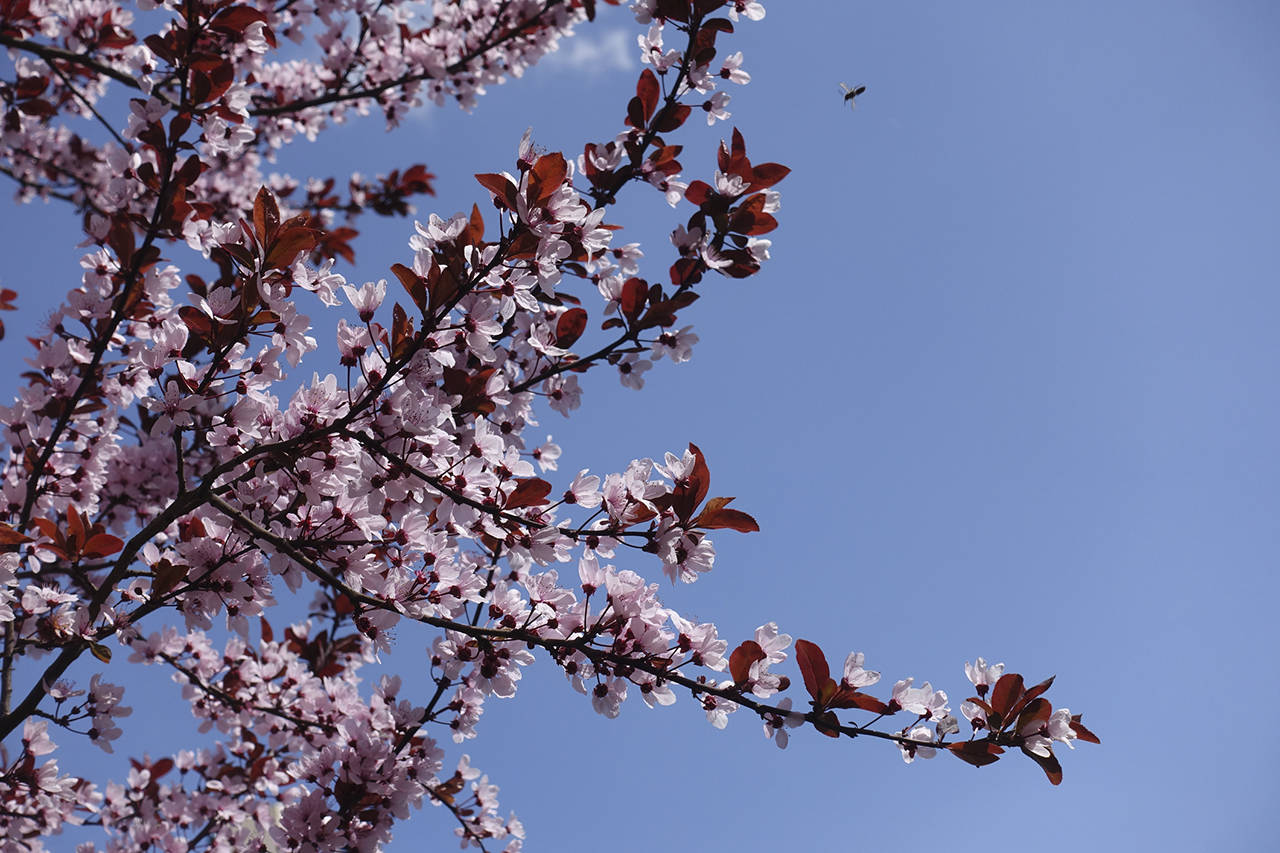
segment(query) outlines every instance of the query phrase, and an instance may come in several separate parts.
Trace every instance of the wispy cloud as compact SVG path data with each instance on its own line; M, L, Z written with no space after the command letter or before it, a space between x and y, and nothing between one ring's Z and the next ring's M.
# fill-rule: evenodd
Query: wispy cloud
M547 56L544 61L547 66L564 70L601 72L628 71L635 67L635 56L638 51L634 34L630 31L622 29L597 30L592 27L583 27L572 37L562 41L557 51Z

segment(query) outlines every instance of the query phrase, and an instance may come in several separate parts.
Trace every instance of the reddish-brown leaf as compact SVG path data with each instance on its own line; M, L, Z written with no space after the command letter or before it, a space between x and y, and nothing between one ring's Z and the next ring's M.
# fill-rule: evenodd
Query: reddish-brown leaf
M208 316L193 306L181 306L178 311L180 317L196 339L209 340L212 336L212 321Z
M1081 723L1081 714L1072 715L1069 725L1076 734L1078 739L1091 743L1100 744L1100 738Z
M85 519L75 508L69 505L66 510L65 516L66 524L67 538L78 543L83 542L86 538L85 534L86 530Z
M823 651L815 644L803 639L798 639L795 644L796 661L801 671L806 689L815 700L819 700L826 684L831 681L829 667Z
M628 102L626 116L624 122L627 126L639 129L643 129L646 123L643 104L639 97L632 97Z
M484 233L484 219L477 205L473 203L473 209L467 225L460 236L460 242L464 245L478 245L483 241Z
M648 286L643 279L633 277L626 280L620 295L620 308L624 316L633 321L638 317L643 309L648 292Z
M750 183L750 190L758 190L772 186L784 179L791 172L790 168L777 163L766 163L754 166Z
M516 487L507 498L505 508L510 509L547 504L546 496L551 492L551 484L539 478L518 479Z
M1025 690L1019 699L1009 711L1006 717L1010 718L1019 716L1028 705L1030 703L1042 694L1047 691L1054 681L1054 677L1051 677L1030 688Z
M684 257L676 260L670 268L669 273L670 279L673 284L682 287L698 283L702 278L703 266L700 258Z
M36 518L31 521L31 525L35 527L45 536L49 538L60 538L61 535L58 529L56 522L50 519L42 518Z
M752 664L760 660L764 660L767 656L759 644L753 640L748 640L739 645L731 654L729 664L731 674L736 684L745 684L749 678L749 671Z
M265 13L258 9L244 5L235 5L227 8L212 18L210 22L210 27L231 33L240 34L249 26L254 23L265 23L267 19Z
M1022 697L1025 691L1022 677L1015 673L1005 673L997 682L993 689L990 704L993 711L1002 722L1007 721L1009 714L1013 707Z
M834 712L828 711L820 716L814 724L816 729L823 734L829 737L838 738L840 734L839 729L839 721Z
M693 504L695 508L703 503L708 491L710 480L709 470L704 456L696 444L689 443L689 451L694 455L694 467L689 476L690 487L693 493Z
M81 556L89 558L101 558L117 553L123 548L123 540L113 535L105 533L99 533L90 537L81 550Z
M726 508L712 510L704 509L695 521L695 526L705 529L732 529L738 532L759 532L759 525L751 515L736 509Z
M1017 721L1015 729L1018 733L1025 736L1036 733L1049 720L1052 713L1052 706L1045 698L1036 698L1025 705L1017 715Z
M879 714L885 714L892 713L889 705L869 694L862 693L853 688L841 683L834 692L827 704L833 708L856 708Z
M997 745L985 740L952 744L946 748L962 760L975 766L983 766L991 764L997 761L1004 750Z
M153 571L152 592L153 596L164 596L176 587L179 582L185 581L190 567L182 564L174 564L166 559L162 559L155 564Z
M493 173L483 173L475 175L476 180L491 193L495 206L501 209L514 210L516 206L516 186L505 175Z
M414 333L413 324L400 304L396 302L393 308L392 343L392 356L397 359L403 358L408 354L414 343Z
M309 252L319 243L319 236L313 228L299 226L292 226L284 229L279 233L266 258L266 267L274 269L283 269L289 266L297 257L300 253Z
M24 535L12 527L4 523L0 523L0 546L10 546L23 544L32 541L31 537Z
M1055 786L1061 783L1063 776L1063 772L1060 764L1054 755L1042 756L1032 752L1023 747L1022 752L1037 763L1045 773L1050 782Z
M641 74L637 83L636 95L642 107L642 121L638 126L643 126L653 114L659 101L660 93L660 87L656 76L651 69L645 68Z
M657 0L657 7L656 12L658 16L683 23L687 23L689 19L689 4L688 0Z
M552 152L538 158L531 170L529 186L530 192L529 203L534 206L542 206L563 183L567 175L567 164L562 154L558 152Z
M557 320L555 332L556 336L555 345L562 348L568 348L579 339L587 327L588 315L584 309L578 308L571 308L560 315Z
M1015 706L1011 713L1016 714L1021 711L1021 707L1045 693L1052 685L1056 676L1051 677L1027 689L1021 698L1018 706Z
M273 194L263 185L259 190L255 199L253 213L253 219L256 235L260 244L265 246L273 239L280 222L279 210Z
M45 118L51 117L57 113L57 108L47 100L38 98L22 101L17 104L17 109L24 114L36 117Z
M664 107L655 118L652 124L651 129L659 133L670 133L681 127L687 119L691 112L691 106L684 104L672 104Z
M696 205L701 207L713 194L711 187L701 180L693 180L686 189L684 195L685 199Z
M410 296L415 305L421 310L425 311L427 304L427 289L425 279L403 264L397 263L390 268Z

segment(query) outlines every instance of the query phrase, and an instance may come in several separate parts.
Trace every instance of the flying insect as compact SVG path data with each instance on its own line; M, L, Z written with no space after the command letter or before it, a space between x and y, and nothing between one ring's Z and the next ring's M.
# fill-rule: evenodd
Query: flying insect
M860 85L852 88L847 84L842 82L840 85L844 93L843 100L849 104L851 108L855 108L855 98L866 91L866 85Z

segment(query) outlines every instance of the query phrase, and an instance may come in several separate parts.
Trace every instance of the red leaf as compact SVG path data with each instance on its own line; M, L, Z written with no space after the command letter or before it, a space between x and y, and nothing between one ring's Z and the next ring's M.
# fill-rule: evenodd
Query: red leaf
M36 527L44 536L53 539L57 539L59 531L56 522L50 519L42 518L36 518L31 521L32 526Z
M47 88L49 80L45 77L39 75L19 76L14 90L17 98L22 99L34 97L41 94Z
M651 130L661 133L670 133L681 127L687 119L691 112L691 106L684 104L675 104L664 107L659 113L652 124Z
M844 684L840 684L834 692L827 703L827 707L838 708L856 708L879 714L887 714L892 713L889 705L869 694L862 693Z
M414 333L413 324L400 304L396 302L393 308L392 343L392 357L399 359L407 355L413 344L413 337Z
M68 506L65 513L67 537L71 540L78 542L83 542L85 538L85 520L77 510L72 506Z
M31 116L45 118L51 117L57 113L57 108L51 103L44 99L30 99L18 103L17 108L20 112Z
M1013 707L1024 694L1023 680L1021 676L1015 673L1005 673L997 682L993 689L990 703L993 711L1000 719L1001 723L1007 721L1010 712Z
M466 245L478 245L483 241L484 229L484 219L477 205L473 203L473 209L467 225L459 237L461 244Z
M644 107L639 97L632 97L629 101L627 107L627 114L625 120L625 125L639 129L643 129L646 123L644 113Z
M31 537L24 535L12 527L4 523L0 523L0 546L10 546L23 544L32 541Z
M952 744L946 748L962 760L975 766L983 766L991 764L997 761L1004 750L996 744L983 740Z
M749 671L752 664L768 657L758 643L753 640L744 642L731 653L729 664L730 672L736 684L745 684L749 678Z
M718 509L704 509L694 522L695 526L707 529L732 529L738 532L746 533L759 531L758 523L747 513L735 509L722 508Z
M701 207L713 194L710 186L701 180L693 180L686 189L684 195L685 199L696 205Z
M677 260L672 264L669 273L671 282L678 286L685 286L698 283L702 279L703 269L701 258L684 257Z
M490 192L495 205L501 209L514 210L516 206L516 187L506 175L491 173L475 174L478 182Z
M539 478L518 479L516 487L507 498L505 508L510 509L547 504L546 496L551 492L551 484Z
M795 642L796 659L801 671L806 689L815 700L819 700L826 684L831 681L829 667L824 654L817 645L807 640L800 639Z
M1082 715L1072 715L1069 725L1076 734L1078 739L1091 743L1100 744L1100 740L1097 735L1084 726L1080 720Z
M390 268L419 309L425 311L427 304L427 291L425 279L403 264L397 263Z
M299 253L311 251L319 241L319 236L315 230L307 227L293 226L285 229L279 234L267 255L266 264L267 268L283 269L293 262Z
M839 738L839 720L833 712L827 712L819 717L818 721L814 723L815 727L820 732L828 737Z
M1027 705L1049 689L1053 682L1055 677L1050 678L1026 690L1022 696L1010 711L1007 716L1018 716Z
M169 560L162 558L153 568L152 595L157 596L163 596L175 588L179 582L185 581L189 570L189 566L172 564Z
M279 210L273 194L263 185L259 190L255 199L253 213L253 219L255 230L260 244L265 245L273 239L280 222Z
M123 547L123 541L116 536L104 533L99 533L89 538L81 550L81 556L92 558L106 557L119 552Z
M633 277L626 280L620 298L620 308L625 317L633 321L639 316L644 306L644 302L648 292L648 287L644 280Z
M265 23L267 19L265 13L258 9L245 5L235 5L227 8L215 16L209 23L212 28L238 34L242 32L253 23Z
M683 23L687 23L689 19L689 5L688 0L658 0L656 12L658 16Z
M1063 776L1063 772L1060 764L1056 758L1051 752L1049 756L1041 756L1030 751L1025 748L1022 748L1023 753L1037 763L1042 769L1051 783L1056 786L1061 783Z
M562 154L554 152L539 157L532 167L530 175L529 188L530 195L528 199L531 206L540 206L554 194L564 182L567 175L567 164Z
M653 114L658 104L660 93L659 84L656 76L651 69L645 68L638 80L636 93L642 107L643 122L638 126L643 126Z
M776 163L766 163L753 167L749 189L753 191L766 188L774 185L784 179L791 172L790 168Z
M1049 720L1052 713L1052 705L1046 699L1038 698L1026 704L1017 717L1016 731L1021 735L1025 736L1036 733Z
M710 480L709 470L703 454L695 444L689 443L689 450L695 457L694 467L689 477L690 488L693 492L693 507L701 505L708 491Z
M580 308L571 308L563 313L557 320L555 331L556 335L555 346L563 348L569 347L579 339L586 329L588 318L587 312Z

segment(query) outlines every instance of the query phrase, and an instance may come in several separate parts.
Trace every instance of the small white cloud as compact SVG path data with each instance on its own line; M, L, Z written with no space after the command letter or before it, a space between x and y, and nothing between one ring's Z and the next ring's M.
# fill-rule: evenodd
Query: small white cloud
M598 30L588 27L579 30L577 34L561 42L557 50L546 57L544 61L549 67L579 71L605 72L631 70L634 66L632 57L638 50L634 35L623 29Z

